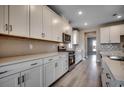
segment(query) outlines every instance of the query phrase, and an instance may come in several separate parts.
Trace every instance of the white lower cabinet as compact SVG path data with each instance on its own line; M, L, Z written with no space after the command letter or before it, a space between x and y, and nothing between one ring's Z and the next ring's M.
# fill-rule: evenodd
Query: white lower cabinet
M12 64L5 66L0 67L0 87L47 87L51 85L53 83L68 71L68 62L67 57L69 56L65 55L56 55L54 56L49 57L42 59L37 59L25 62L18 63L16 64Z
M22 83L21 86L26 87L43 87L43 83L42 72L42 66L38 66L40 67L37 67L27 70L23 72L21 72L22 79Z
M44 59L44 64L45 62L44 67L44 86L47 87L49 86L62 76L64 73L68 71L68 66L67 55L62 55L58 56L50 57Z
M55 64L55 80L56 80L62 76L63 72L63 64L61 60L57 60Z
M44 86L46 87L52 84L55 80L55 63L56 62L52 61L52 58L50 62L50 59L48 63L44 65Z
M43 70L42 59L38 59L36 60L32 60L27 62L16 64L6 66L2 67L0 67L1 68L0 71L0 87L6 87L4 86L9 87L9 86L12 87L42 87L43 85ZM17 73L19 74L16 74Z
M20 87L20 80L19 82L20 73L15 74L11 75L10 75L0 79L0 87Z

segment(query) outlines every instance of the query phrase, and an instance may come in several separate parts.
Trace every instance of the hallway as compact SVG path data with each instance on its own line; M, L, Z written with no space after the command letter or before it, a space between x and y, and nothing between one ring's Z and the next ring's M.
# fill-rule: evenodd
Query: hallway
M100 73L100 64L98 63L96 63L96 55L90 55L88 59L79 63L72 71L68 73L54 84L51 86L56 87L99 87L101 86Z

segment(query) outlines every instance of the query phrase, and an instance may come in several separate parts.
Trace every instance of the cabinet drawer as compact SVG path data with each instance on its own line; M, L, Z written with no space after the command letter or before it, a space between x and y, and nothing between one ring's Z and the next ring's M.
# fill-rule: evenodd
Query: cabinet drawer
M24 71L24 70L32 68L43 64L43 63L42 59L36 59L38 60L33 60L21 63L9 65L7 66L0 67L0 78L13 74L19 72Z
M44 59L44 64L46 64L52 61L58 60L59 58L58 54L57 56L53 56L45 58Z

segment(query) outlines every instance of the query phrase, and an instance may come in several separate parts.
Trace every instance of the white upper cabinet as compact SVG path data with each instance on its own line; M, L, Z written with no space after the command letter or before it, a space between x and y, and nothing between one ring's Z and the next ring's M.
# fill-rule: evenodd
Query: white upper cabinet
M51 14L52 16L51 12L52 13L50 9L46 6L43 6L43 27L42 38L48 40L52 40L52 17Z
M72 35L72 29L70 25L67 21L68 20L63 19L62 23L63 21L63 33L65 33L71 35Z
M8 6L2 5L0 5L0 33L4 34L8 34Z
M116 25L118 26L111 26L110 29L110 43L120 43L120 26Z
M43 6L39 5L31 5L30 8L30 37L35 38L41 39L42 37L42 20L43 22L42 17L42 10Z
M10 5L9 8L9 34L12 35L18 36L29 37L29 6L27 5L19 5L21 6L14 5Z
M109 43L109 39L110 27L103 27L105 28L101 28L100 31L100 38L101 36L100 41L102 43Z
M120 43L120 26L118 25L114 26L105 27L100 29L100 36L101 38L100 39L101 43Z
M120 25L120 35L124 35L124 24L122 25Z
M52 39L55 41L62 42L62 35L61 24L61 20L59 16L55 13L53 11L52 16Z

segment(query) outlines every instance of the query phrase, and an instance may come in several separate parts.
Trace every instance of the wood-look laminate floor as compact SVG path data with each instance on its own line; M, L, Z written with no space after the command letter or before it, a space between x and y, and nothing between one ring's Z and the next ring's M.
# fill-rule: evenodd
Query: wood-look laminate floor
M96 56L94 55L90 56L89 57L89 58L84 61L80 62L71 72L69 72L66 74L60 79L55 83L51 86L54 87L101 87L100 71L100 63L97 63L96 60Z

